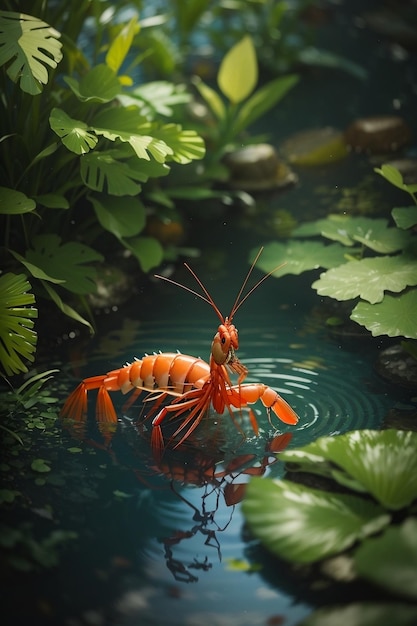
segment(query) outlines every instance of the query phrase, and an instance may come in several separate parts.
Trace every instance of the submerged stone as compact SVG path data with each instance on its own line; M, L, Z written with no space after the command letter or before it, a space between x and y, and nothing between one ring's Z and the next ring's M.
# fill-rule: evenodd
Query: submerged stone
M411 130L405 122L400 116L375 116L356 120L348 127L345 134L346 142L351 148L358 152L367 152L377 154L391 152L395 152L407 144L411 138Z
M392 383L408 389L417 389L417 360L410 355L400 344L396 344L382 351L377 360L375 365L377 373L386 380Z
M314 129L298 133L288 139L282 146L283 153L290 163L303 166L315 166L327 164L343 159L348 153L343 133L338 130L331 127L323 127L325 128Z
M230 173L230 177L228 183L232 187L250 191L260 191L283 187L297 182L297 176L290 169L287 165L280 160L274 147L269 144L256 144L243 147L226 155L224 162Z

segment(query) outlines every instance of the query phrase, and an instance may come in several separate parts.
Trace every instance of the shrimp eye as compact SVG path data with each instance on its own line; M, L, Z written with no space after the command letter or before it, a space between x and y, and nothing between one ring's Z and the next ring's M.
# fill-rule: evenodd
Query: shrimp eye
M221 338L221 343L224 344L225 344L226 340L224 336Z

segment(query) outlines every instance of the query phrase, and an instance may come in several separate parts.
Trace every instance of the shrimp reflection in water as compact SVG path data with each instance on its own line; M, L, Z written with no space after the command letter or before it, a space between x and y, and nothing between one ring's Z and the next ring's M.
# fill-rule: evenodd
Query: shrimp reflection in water
M209 364L200 358L178 353L160 353L146 356L122 367L105 374L84 379L70 395L62 408L61 417L83 423L87 420L87 395L90 390L97 389L96 419L102 431L110 432L117 425L117 415L109 392L120 391L124 394L133 392L127 406L131 405L136 397L143 392L149 392L145 402L153 403L145 418L152 418L151 446L156 456L161 456L166 446L176 447L182 444L200 423L211 407L220 415L227 409L234 424L242 432L232 409L247 410L254 433L258 435L258 424L253 410L248 406L260 400L266 408L269 421L271 411L285 424L296 425L299 417L286 401L273 389L261 383L243 383L249 372L236 356L239 346L237 329L232 322L238 309L261 283L278 269L273 270L261 279L243 296L244 291L257 260L262 252L262 247L250 268L228 316L224 317L211 296L193 270L185 264L202 290L202 294L163 276L157 277L186 290L209 304L218 316L220 323L212 343ZM162 431L164 420L177 418L183 416L181 423L166 443ZM236 384L231 382L230 373L237 376Z

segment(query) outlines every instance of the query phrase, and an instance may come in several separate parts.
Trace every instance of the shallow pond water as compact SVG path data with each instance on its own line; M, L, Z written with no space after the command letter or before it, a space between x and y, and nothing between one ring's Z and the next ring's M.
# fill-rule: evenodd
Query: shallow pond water
M240 332L239 358L249 369L248 381L261 381L276 389L301 416L298 425L291 428L274 419L272 427L261 404L255 407L261 433L256 438L244 414L242 420L245 441L228 416L211 416L180 450L168 452L158 464L152 456L147 425L137 428L135 420L142 410L138 404L123 412L123 397L114 396L120 422L109 451L100 447L103 442L94 424L94 393L90 402L88 434L81 441L60 426L48 437L42 432L35 436L26 460L16 461L16 488L25 492L25 507L9 511L4 521L19 528L28 522L37 541L56 530L72 533L57 550L57 565L26 573L16 572L2 580L3 605L10 624L58 624L66 626L195 626L252 626L295 625L319 605L360 597L360 590L322 584L315 570L299 576L284 562L271 558L247 533L240 510L242 487L252 474L281 477L285 470L268 449L300 446L324 435L333 435L357 428L378 428L391 408L408 404L410 397L390 387L374 373L373 364L382 344L367 338L339 337L325 330L321 299L311 290L312 273L299 277L269 278L239 310L235 322ZM227 314L248 267L249 251L276 237L270 225L276 210L290 211L296 220L312 219L335 210L355 213L371 197L378 214L388 215L392 205L384 182L372 180L370 196L368 182L374 164L351 154L346 160L330 166L299 170L299 185L283 193L260 197L258 210L194 207L184 215L192 245L202 251L201 259L191 262L223 313ZM82 378L105 372L152 351L176 351L207 358L218 318L202 301L165 283L155 282L136 295L134 303L122 307L99 324L102 331L91 342L75 339L51 345L43 370L55 366L62 371L55 379L61 401ZM415 67L400 63L378 37L355 28L348 10L328 30L327 41L331 46L350 27L350 46L338 50L368 68L371 77L364 82L343 73L322 70L306 76L280 107L261 123L259 130L271 132L276 143L304 128L331 124L343 128L357 115L391 113L397 104L405 115L415 109ZM44 458L52 470L37 478L30 470L30 458ZM194 287L191 276L183 269L174 278ZM27 542L26 550L39 550Z

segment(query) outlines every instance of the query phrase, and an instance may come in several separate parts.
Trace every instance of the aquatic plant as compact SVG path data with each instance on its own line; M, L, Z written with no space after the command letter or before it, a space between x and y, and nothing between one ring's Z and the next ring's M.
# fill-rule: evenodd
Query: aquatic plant
M145 273L161 262L165 251L158 240L145 234L147 216L144 204L138 197L145 182L169 174L171 162L184 165L204 156L204 143L194 130L186 130L179 124L165 121L190 99L183 86L161 81L135 86L131 73L139 61L134 41L141 27L135 14L127 23L112 25L104 14L108 7L102 2L77 2L77 12L72 11L74 2L69 1L58 7L51 3L37 3L38 16L8 11L0 11L0 56L2 97L0 101L0 212L3 225L2 255L5 267L30 275L35 295L51 299L64 314L92 329L92 318L86 297L96 290L96 265L106 257L127 251ZM10 315L4 321L2 333L20 343L14 354L34 355L28 348L34 341L25 344L9 325ZM94 33L88 59L77 40L84 34L92 3L95 8L88 22ZM9 354L3 365L9 375L26 367ZM26 284L22 284L21 296L27 292Z
M413 313L417 308L417 249L415 231L417 220L417 206L392 209L393 226L384 218L353 217L332 214L323 219L302 224L293 231L294 238L287 244L273 242L266 244L264 254L257 265L266 273L281 262L286 264L273 276L279 276L290 273L297 274L321 267L327 270L311 285L320 296L326 296L341 301L354 300L350 319L367 328L374 336L385 335L417 340L417 327ZM392 165L383 165L375 170L391 183L409 194L417 205L417 185L405 184L401 173ZM302 241L301 238L311 238L322 237L334 243L326 244L321 241ZM407 342L411 352L413 342Z
M270 552L290 562L303 564L321 562L341 553L346 557L354 574L381 587L387 592L409 601L417 602L417 582L415 565L417 558L415 504L417 497L417 433L394 430L359 430L332 437L323 437L306 446L280 453L280 458L295 477L299 473L300 477L296 482L288 478L281 480L252 478L247 488L243 509L246 520L253 533ZM382 612L378 609L372 619L363 623L369 625L385 623ZM303 626L328 623L317 619L313 616L302 622ZM309 487L315 476L319 477L319 487ZM398 602L399 616L408 607ZM346 620L347 625L363 622ZM413 606L413 615L415 620L417 607Z

